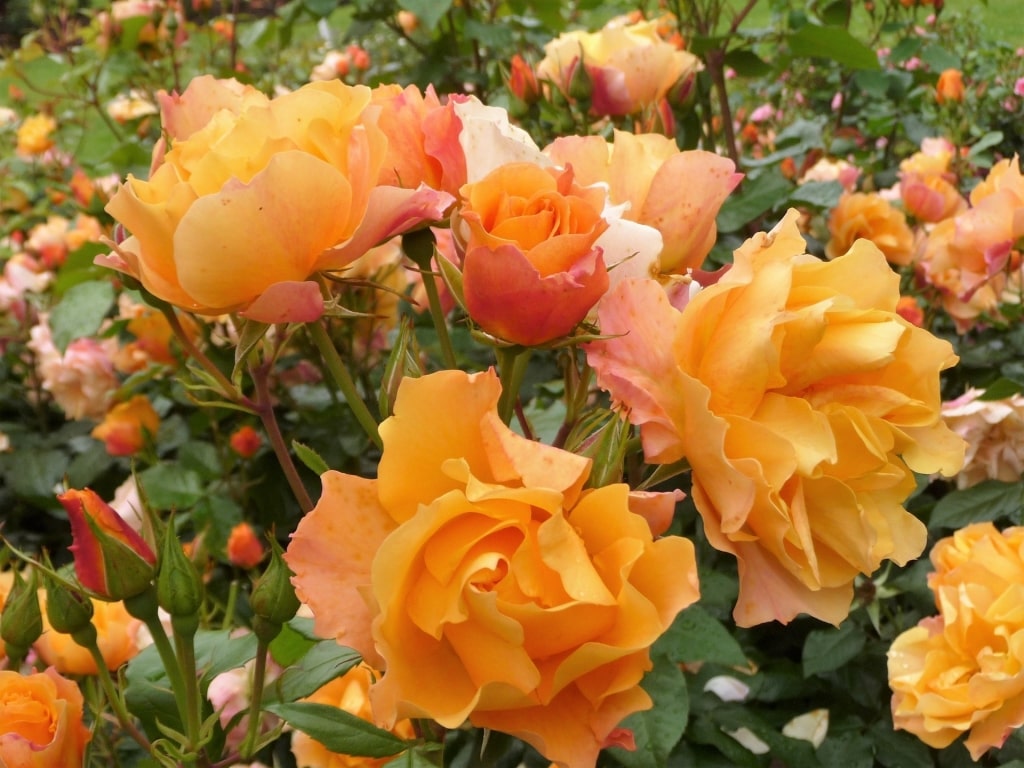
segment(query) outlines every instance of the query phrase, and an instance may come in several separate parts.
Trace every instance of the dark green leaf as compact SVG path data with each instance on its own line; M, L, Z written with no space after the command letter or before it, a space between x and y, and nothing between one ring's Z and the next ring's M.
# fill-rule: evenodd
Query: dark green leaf
M836 181L811 181L797 187L789 198L791 203L799 205L805 205L821 209L830 209L836 205L843 191L842 185Z
M617 747L611 750L616 759L627 768L664 768L668 761L668 757L685 730L689 712L689 703L686 683L678 664L663 656L654 659L654 667L644 678L643 687L651 696L654 703L651 709L633 714L624 721L623 727L633 730L637 750L631 752Z
M957 69L961 68L961 61L960 57L944 48L934 44L923 47L919 57L934 71L938 73L946 69Z
M335 640L323 640L315 645L296 663L291 666L278 678L268 699L272 696L274 700L288 702L308 696L327 683L345 673L358 664L361 658L359 653L351 649L340 645Z
M432 32L440 20L448 11L452 5L452 0L398 0L399 6L416 14L423 29L428 32Z
M725 64L733 68L741 77L762 77L772 71L772 66L750 50L733 50L725 55Z
M160 463L146 469L138 475L138 481L148 501L154 508L163 510L188 508L196 504L205 493L198 473L177 464L169 463Z
M43 450L25 449L10 455L6 482L9 488L19 496L41 500L53 501L55 496L55 488L61 481L68 467L69 458L65 452L57 449Z
M875 746L875 760L885 768L930 768L934 765L928 747L917 738L904 731L895 731L890 721L880 721L872 727L870 734Z
M865 634L855 622L847 621L841 627L810 631L804 643L802 659L804 677L808 677L836 670L858 655L865 645Z
M352 756L385 757L397 754L407 748L408 744L387 731L383 730L360 718L336 707L308 702L278 703L267 705L266 710L277 715L294 728L307 734L325 746L328 750Z
M59 303L53 308L50 319L54 345L63 353L69 344L76 339L93 335L98 331L101 324L113 305L115 298L113 285L106 281L88 281L76 285L70 288Z
M700 605L692 605L680 613L666 635L659 643L673 661L680 663L693 662L703 662L719 664L726 666L746 666L749 662L739 645L726 628Z
M918 53L922 46L922 40L918 37L909 37L903 39L891 49L888 59L890 63L897 64L902 63Z
M986 387L984 393L978 398L983 401L990 401L1006 399L1022 392L1024 389L1020 383L1008 378L1001 377Z
M717 218L718 229L722 232L734 232L763 214L773 209L787 198L794 186L775 169L749 178L741 185L739 191L729 196L722 207Z
M986 150L999 144L1003 141L1004 135L1001 131L990 131L984 135L973 144L969 150L968 157L972 158L976 157Z
M827 27L807 24L788 37L789 49L797 56L825 58L837 64L853 69L879 69L880 67L875 51L855 38L845 29L838 27Z
M1009 483L996 480L988 480L966 489L952 491L941 498L934 507L929 522L929 527L933 529L948 528L960 528L974 522L1004 520L1014 523L1019 523L1021 519L1022 487L1019 482Z
M297 441L292 441L292 447L300 461L309 469L319 476L328 471L329 467L322 457L313 449Z

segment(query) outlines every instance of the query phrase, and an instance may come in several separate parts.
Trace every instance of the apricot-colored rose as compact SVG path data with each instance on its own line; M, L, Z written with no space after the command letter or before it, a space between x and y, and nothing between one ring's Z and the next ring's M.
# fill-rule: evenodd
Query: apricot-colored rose
M899 278L867 240L828 263L808 255L796 224L799 214L792 209L773 232L755 236L736 252L733 266L714 284L699 290L679 312L656 281L625 281L605 297L598 310L600 332L613 337L588 344L587 355L600 383L640 429L646 460L669 464L685 457L692 467L693 496L711 544L738 557L740 590L734 616L742 626L776 619L785 623L802 611L837 624L848 614L856 575L872 573L886 558L902 564L919 555L926 542L925 526L901 506L916 486L913 472L954 474L963 462L964 443L940 421L939 372L956 362L951 346L898 316Z
M360 664L342 676L330 682L308 697L305 701L336 707L369 722L374 720L369 694L370 685L380 674L364 664ZM379 768L395 758L375 758L352 756L331 752L319 742L304 733L296 731L293 735L291 745L297 764L303 768ZM415 732L410 719L401 719L390 729L397 737L408 740L415 738Z
M655 134L636 134L615 130L613 144L598 136L559 138L544 150L558 165L571 165L579 183L588 186L600 182L608 185L610 202L614 204L629 203L623 217L656 228L663 236L663 248L659 256L658 270L663 273L685 273L687 269L698 269L714 244L717 234L715 219L722 204L743 177L730 159L702 150L680 151L674 140Z
M828 226L831 237L826 247L826 254L830 259L847 252L859 238L864 238L875 244L891 264L908 265L912 260L914 249L914 236L906 221L905 215L877 193L844 193L829 217Z
M27 156L40 155L53 146L54 142L51 135L57 126L56 121L50 115L42 114L37 114L25 118L17 131L17 145L16 150L19 154Z
M115 405L92 431L91 436L105 443L107 452L113 456L130 456L137 453L150 441L155 439L160 423L159 416L146 395L135 395L129 400Z
M573 31L564 33L545 46L545 57L537 67L537 79L548 81L565 94L571 96L581 87L588 87L592 113L599 115L627 115L656 104L680 81L695 74L701 65L693 54L679 49L659 36L657 20L627 24L609 24L597 32ZM581 81L587 85L578 85L573 81Z
M226 546L226 555L231 564L244 569L251 569L256 567L263 559L265 552L265 546L249 523L243 522L234 526L230 532Z
M1011 732L1024 724L1024 577L1024 527L1011 528L999 533L991 523L975 523L938 542L930 555L936 571L929 575L929 586L934 592L939 615L927 618L895 639L888 653L889 684L893 691L892 710L895 727L907 730L932 747L943 748L967 732L966 746L976 761L989 749L1001 747Z
M108 669L115 670L139 653L138 637L143 622L129 615L122 602L111 602L92 599L94 612L92 622L97 631L97 644ZM39 596L43 617L44 632L33 645L42 660L62 674L77 675L95 675L98 671L95 661L89 651L74 641L71 636L53 630L46 616L46 592L41 590Z
M959 102L963 100L965 92L965 87L962 73L954 68L943 70L940 75L936 84L936 99L939 104L943 104L949 102Z
M574 181L572 170L554 171L529 163L511 163L498 167L479 182L462 187L463 206L456 213L455 234L463 246L463 286L466 308L471 318L487 332L505 340L526 345L540 344L570 333L608 288L608 276L601 250L594 245L609 225L602 217L606 193L598 187L584 188Z
M452 370L401 382L392 416L380 426L384 447L377 480L329 472L322 475L323 493L315 509L301 521L286 554L299 597L312 608L318 633L355 648L385 675L371 690L374 718L388 728L404 717L430 717L449 728L470 722L524 738L550 759L564 765L591 766L624 717L651 704L638 682L650 666L649 648L681 609L698 598L692 543L674 536L654 540L647 520L631 511L628 486L618 484L583 491L591 460L517 436L496 415L500 386L493 371L471 375Z
M414 190L378 185L389 142L376 123L378 110L370 109L371 89L334 81L313 83L271 100L253 89L203 76L195 79L181 96L160 95L161 113L170 147L157 147L149 181L128 177L106 208L132 235L110 255L97 261L135 276L156 296L191 311L213 315L236 311L265 322L308 321L323 313L323 301L317 283L308 280L315 272L340 269L374 245L424 221L440 218L452 196L424 187Z
M8 670L0 670L0 764L9 768L66 768L83 765L85 748L91 737L90 731L83 723L83 697L76 683L64 678L51 667L44 672L24 675Z

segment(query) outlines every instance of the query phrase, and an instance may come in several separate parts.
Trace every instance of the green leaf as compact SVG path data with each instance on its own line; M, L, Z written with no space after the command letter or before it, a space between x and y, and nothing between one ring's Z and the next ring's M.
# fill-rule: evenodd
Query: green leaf
M1024 391L1024 387L1018 382L1005 377L1001 377L994 382L988 385L979 399L983 401L990 401L1006 399Z
M787 198L794 185L774 169L755 177L751 176L743 183L738 191L727 198L717 217L717 224L720 232L735 232L749 222L772 209Z
M869 731L875 746L875 759L884 768L932 768L934 764L928 747L918 739L906 732L896 732L889 721L879 721Z
M276 663L282 667L287 667L299 661L310 649L316 645L316 641L311 640L287 623L282 626L281 632L271 641L268 649Z
M146 469L138 475L138 481L148 501L154 508L163 510L188 508L196 504L205 493L200 477L195 471L173 463L160 463Z
M920 54L920 58L934 71L938 73L946 69L960 69L962 65L960 57L940 46L932 44L924 47Z
M235 361L231 376L232 380L236 379L247 360L250 353L263 338L270 328L270 324L249 319L245 319L242 323L239 333L239 340L235 352Z
M278 703L269 704L265 709L277 715L294 728L307 734L322 744L330 751L353 756L385 757L397 754L408 747L406 742L360 718L336 707L308 702Z
M337 0L302 0L302 5L315 17L319 19L329 16L338 6Z
M825 58L837 64L853 69L880 69L876 53L872 48L859 41L845 29L838 27L827 27L807 24L788 37L789 48L795 56Z
M407 750L394 759L386 763L383 768L437 768L437 763L429 755L432 753L436 754L437 750L428 746L418 745Z
M802 660L804 677L809 677L836 670L858 655L865 645L865 633L852 621L847 621L837 629L833 628L811 631L804 642Z
M69 458L65 452L57 449L42 450L24 449L9 455L8 471L6 473L6 484L17 496L50 501L54 500L55 488L60 482L68 468Z
M667 633L659 642L672 660L678 663L695 662L703 662L719 664L725 666L744 667L748 665L748 660L737 642L723 625L700 605L693 605L680 613Z
M750 50L741 49L728 52L725 57L725 64L733 68L741 77L763 77L772 71L772 66Z
M69 344L76 339L93 335L99 330L101 324L113 305L115 298L114 288L110 282L94 280L77 284L69 289L60 302L53 308L50 319L54 345L63 353Z
M398 0L398 4L401 8L413 12L418 18L423 29L428 32L432 32L440 20L452 6L452 0Z
M309 469L319 476L330 469L325 460L313 449L297 441L293 440L292 447L300 461Z
M893 64L899 64L904 62L919 52L923 44L920 37L909 37L903 39L893 47L889 55L888 60Z
M1021 519L1022 487L1020 482L1009 483L996 480L987 480L967 489L952 491L944 496L934 506L929 521L929 529L947 528L956 529L975 522L1005 520L1018 525Z
M810 181L798 186L789 198L790 203L809 206L821 209L830 209L837 204L843 191L842 185L836 181Z
M352 649L339 645L335 640L323 640L314 645L298 662L286 669L273 686L273 691L268 693L268 700L288 702L295 701L310 695L324 685L345 673L358 664L361 659L360 654Z
M1001 131L991 131L985 134L972 145L968 153L968 158L973 158L979 155L987 149L997 145L1003 141L1004 136Z
M650 695L654 703L651 709L635 713L623 721L623 726L633 731L636 744L635 752L613 747L611 752L620 763L628 768L664 768L668 761L668 757L685 730L689 712L689 701L686 683L678 664L664 656L657 656L654 661L654 667L644 678L643 687Z

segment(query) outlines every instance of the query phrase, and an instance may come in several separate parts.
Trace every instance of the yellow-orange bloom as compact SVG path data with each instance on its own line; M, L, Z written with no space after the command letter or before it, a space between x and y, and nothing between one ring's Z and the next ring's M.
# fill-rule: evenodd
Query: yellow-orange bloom
M92 735L83 722L84 704L82 695L76 683L63 677L52 667L44 672L24 675L8 670L0 670L0 765L16 768L65 768L83 765L85 748Z
M626 715L651 705L639 682L650 665L649 648L681 609L698 598L692 543L674 536L655 540L647 520L631 510L629 488L622 483L583 491L591 467L588 459L516 436L497 416L500 385L493 371L471 375L453 369L401 382L392 416L380 426L384 447L377 480L370 480L331 471L322 475L323 493L314 510L302 519L286 554L299 597L313 609L317 632L356 649L385 675L370 689L374 718L387 728L406 717L430 717L449 728L465 721L522 737L550 759L566 766L593 765L600 747L618 738L617 726Z
M911 261L914 249L914 237L903 213L876 193L844 193L830 215L828 225L831 237L826 247L826 256L833 258L847 252L859 238L864 238L874 243L892 265L908 265Z
M703 150L680 151L675 141L657 134L636 134L615 130L613 144L598 136L559 138L544 150L559 165L571 165L580 184L587 186L598 183L608 184L610 202L616 205L629 203L623 217L655 228L662 234L663 244L657 267L660 272L685 274L688 269L698 269L714 244L717 234L715 219L724 201L742 178L731 160Z
M369 108L372 92L364 86L349 87L337 80L313 83L274 99L240 83L204 76L194 79L181 95L160 94L161 116L170 144L157 146L149 180L130 177L109 202L106 209L133 235L97 262L131 274L158 297L195 313L214 315L236 311L265 322L306 321L319 317L324 308L318 284L308 279L318 271L340 269L374 245L426 220L440 219L452 196L426 188L414 190L377 185L389 142L376 123L377 111Z
M92 431L91 436L104 442L108 453L113 456L130 456L135 454L145 446L147 439L152 440L156 436L161 420L146 395L135 395L130 400L115 405Z
M374 720L369 694L370 685L379 674L364 664L360 664L342 676L325 685L304 701L335 707L369 722ZM331 752L318 741L297 730L293 735L291 745L292 751L298 765L304 768L379 768L395 758L390 757L382 758L356 757ZM411 722L407 719L397 721L391 730L397 737L409 740L416 736Z
M115 670L139 653L138 636L143 623L129 614L121 601L115 602L92 599L93 609L92 625L97 629L97 644L108 670ZM89 651L74 641L71 635L60 633L52 629L45 612L46 598L45 591L41 591L39 596L43 617L44 632L33 645L42 660L62 674L79 675L94 675L98 672L96 663Z
M592 112L598 115L626 115L654 105L666 96L673 87L699 70L700 62L693 54L679 49L659 36L657 19L628 24L610 23L597 32L573 31L564 33L545 46L545 57L537 67L537 79L549 81L570 97L582 87L587 88Z
M22 155L40 155L53 146L54 142L51 135L57 126L56 121L50 115L42 114L37 114L25 118L17 130L17 152Z
M951 68L943 71L940 75L936 85L936 99L939 104L943 104L949 102L959 102L963 100L965 91L965 87L962 74L958 69Z
M913 472L954 474L962 464L965 444L940 421L939 372L956 362L950 344L907 322L898 314L899 280L876 247L863 240L829 263L808 255L796 224L799 213L792 209L776 229L753 237L735 253L734 265L718 282L700 290L679 311L656 281L626 281L607 295L599 307L600 332L612 337L588 344L587 355L600 383L640 429L646 460L657 464L687 459L693 470L693 496L711 544L738 557L740 589L734 616L742 626L776 619L785 623L802 611L837 624L848 614L856 575L871 573L886 559L902 564L919 555L926 542L926 528L901 505L916 487Z
M1011 732L1024 724L1024 560L1024 527L1009 528L1001 533L989 522L969 526L936 543L930 558L936 570L929 577L929 586L934 592L939 615L925 619L896 638L888 653L889 684L893 691L892 710L895 727L909 731L932 747L943 748L967 732L966 747L976 761L989 749L1001 747Z
M596 187L585 188L576 183L571 169L556 172L531 163L510 163L499 167L479 181L462 187L463 204L453 228L463 247L463 286L467 312L486 332L505 340L526 345L540 344L568 334L586 315L608 287L608 276L601 250L594 245L609 225L602 217L606 192Z

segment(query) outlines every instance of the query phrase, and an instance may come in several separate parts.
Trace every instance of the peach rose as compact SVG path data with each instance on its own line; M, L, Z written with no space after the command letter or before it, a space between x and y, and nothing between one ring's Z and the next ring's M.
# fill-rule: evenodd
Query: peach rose
M463 249L463 286L466 308L471 318L487 332L507 341L525 345L540 344L569 334L606 291L609 282L606 267L596 240L609 226L602 216L606 195L600 187L584 188L575 182L572 171L547 170L531 163L511 163L498 168L476 183L462 187L463 203L453 223L454 232Z
M636 134L615 130L613 144L598 136L558 138L543 151L559 165L572 167L580 184L587 185L602 183L608 185L610 202L617 205L629 203L623 217L656 228L663 237L663 247L659 257L658 270L663 273L685 273L687 269L698 269L714 244L717 234L715 218L722 204L742 178L731 160L702 150L680 151L674 140L655 134Z
M143 625L141 621L129 615L122 602L108 602L92 598L94 612L92 622L97 631L97 644L109 670L115 670L138 654L140 648L138 642L139 632ZM33 645L42 660L62 674L79 675L95 675L98 671L95 661L89 651L75 642L71 636L53 630L46 616L46 594L42 590L39 595L43 617L43 633Z
M1016 482L1024 475L1024 395L1017 394L1000 400L982 400L983 390L972 388L956 399L943 404L942 415L947 425L964 439L967 445L964 467L957 477L957 488L967 488L988 479Z
M692 468L693 496L711 544L739 558L740 592L733 616L743 627L770 620L787 622L802 611L836 624L847 616L857 574L871 574L886 558L902 564L919 555L926 542L925 526L901 506L917 484L911 471L952 475L962 464L964 445L940 420L939 372L956 362L951 346L898 316L899 280L876 247L863 240L829 263L808 255L792 209L774 231L754 236L736 252L733 266L714 284L699 290L679 312L656 281L625 281L603 300L598 312L600 332L612 337L586 345L598 382L640 428L645 456L651 463L671 463L685 458Z
M328 683L304 701L336 707L373 723L373 713L368 692L373 681L379 674L366 665L361 663L345 674ZM307 734L298 731L293 734L291 745L297 764L303 768L379 768L395 758L373 758L344 755L332 752ZM399 738L409 740L415 738L415 731L409 719L398 720L391 730Z
M286 555L299 596L314 612L317 633L357 649L371 665L386 670L370 693L375 720L386 728L407 717L429 717L450 728L466 721L521 737L560 765L593 766L600 748L618 737L617 726L626 715L651 705L639 682L650 665L649 648L681 609L698 598L693 544L677 536L654 540L647 521L630 509L628 487L620 484L585 490L591 460L517 436L497 416L500 385L493 371L473 375L451 370L401 382L392 416L381 425L384 448L377 479L370 480L331 471L322 475L323 493L315 509L301 521Z
M904 214L876 193L844 193L829 217L828 226L831 237L826 247L826 256L833 258L848 251L858 239L863 238L874 243L890 263L903 266L910 264L914 250L914 236L906 221Z
M58 128L54 118L46 114L37 114L25 118L17 130L17 153L24 156L30 156L41 155L53 146L54 142L51 134Z
M137 453L150 441L155 439L160 423L160 418L147 397L143 395L136 395L127 401L116 404L90 433L93 438L104 442L108 453L112 456L131 456Z
M934 592L939 615L925 619L896 638L888 653L889 684L893 692L892 709L895 728L908 730L930 746L942 749L967 732L966 746L975 761L989 749L1001 747L1012 731L1024 725L1024 621L1020 608L1024 599L1024 527L1009 528L1001 533L989 522L973 524L938 542L930 555L936 571L929 575L929 586Z
M965 92L965 87L962 73L954 67L943 71L940 75L936 84L936 99L939 104L943 104L949 102L959 102L963 100Z
M106 210L133 234L98 262L135 276L156 296L190 311L213 316L234 311L264 322L309 321L323 314L323 300L312 274L341 268L378 243L427 220L440 219L452 196L424 187L414 190L377 185L389 142L377 124L377 110L369 108L372 92L364 86L348 86L338 81L313 83L272 100L241 84L200 76L179 96L160 94L161 115L170 146L158 146L148 181L130 177L109 202Z
M90 731L83 723L83 697L76 683L64 678L51 667L44 672L24 675L8 670L0 670L0 764L12 768L65 768L83 765L85 748L91 737Z
M654 105L665 97L674 86L700 69L700 62L693 54L679 49L659 36L657 20L649 20L630 24L610 23L597 32L573 31L564 33L546 45L544 58L537 67L537 79L550 82L567 96L573 94L575 80L589 81L591 110L596 115L628 115Z

